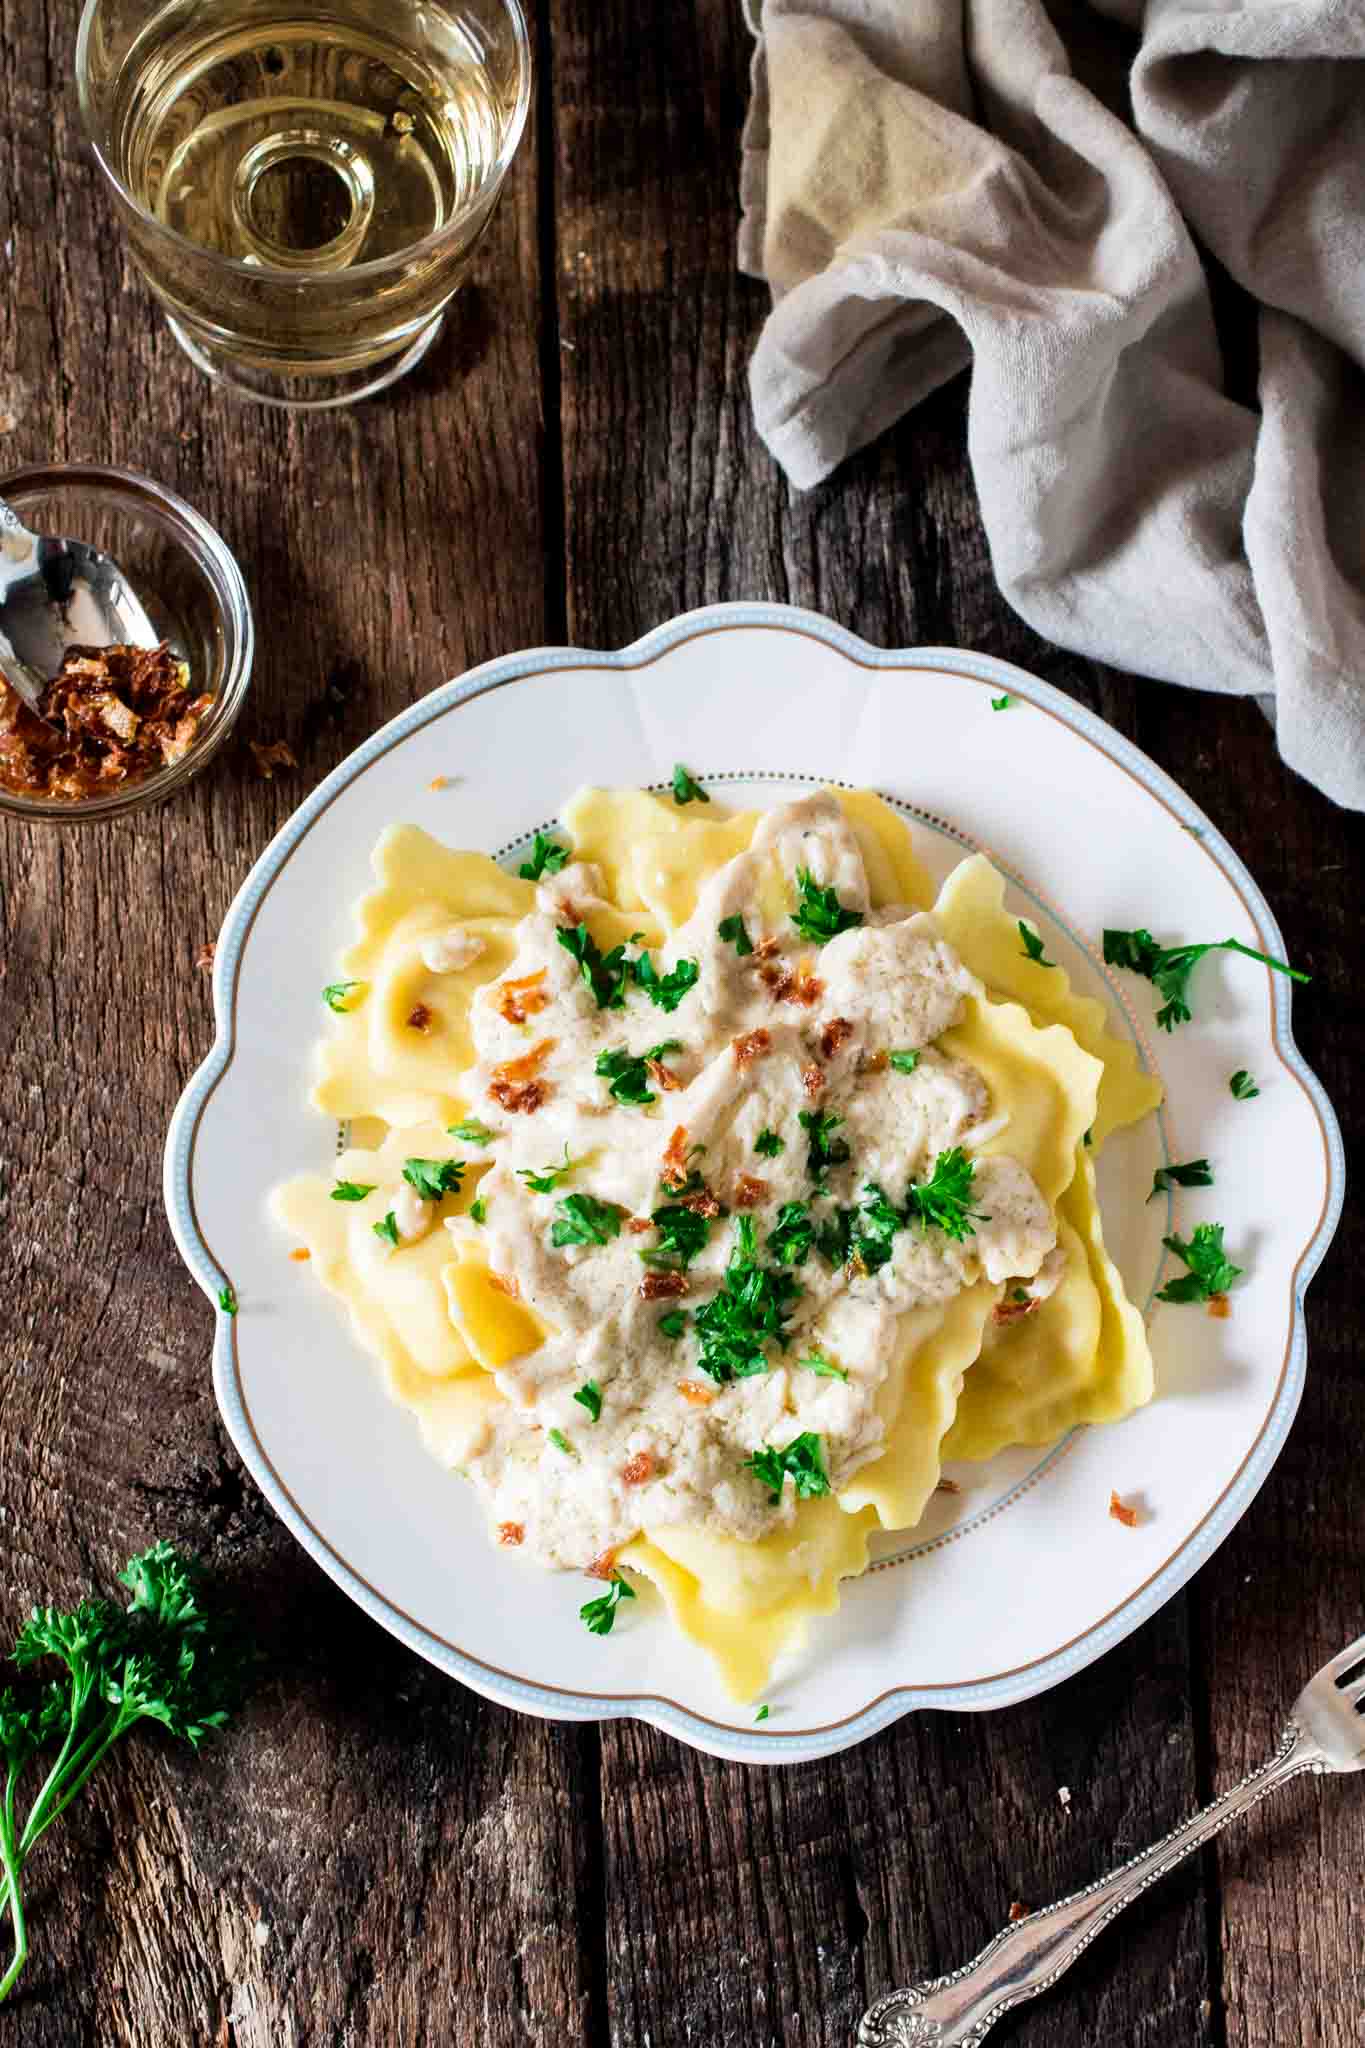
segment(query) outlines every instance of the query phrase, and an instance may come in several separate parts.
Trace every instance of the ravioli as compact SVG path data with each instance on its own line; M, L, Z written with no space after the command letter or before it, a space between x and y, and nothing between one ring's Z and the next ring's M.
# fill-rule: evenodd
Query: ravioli
M866 1565L872 1531L914 1527L939 1481L943 1456L976 1458L1130 1412L1153 1392L1145 1330L1104 1247L1089 1147L1155 1105L1161 1090L1094 1003L1024 957L999 875L981 858L964 861L936 895L902 816L871 792L837 792L743 814L637 791L581 790L564 809L571 862L535 885L406 826L385 833L339 978L354 986L320 1051L314 1102L359 1138L334 1174L373 1192L338 1203L331 1179L306 1175L278 1192L273 1205L440 1460L473 1479L500 1534L546 1564L641 1572L737 1698L754 1698ZM747 1353L708 1350L696 1312L751 1280L770 1320ZM425 1161L461 1182L438 1200L420 1200L405 1167ZM921 1215L914 1190L970 1191ZM450 1127L472 1117L488 1141L472 1147ZM828 1115L827 1162L809 1130Z

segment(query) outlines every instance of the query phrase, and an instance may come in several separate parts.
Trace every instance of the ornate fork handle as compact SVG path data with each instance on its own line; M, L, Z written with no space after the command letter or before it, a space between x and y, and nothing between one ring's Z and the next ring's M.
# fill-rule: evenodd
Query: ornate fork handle
M858 2048L979 2048L992 2025L1010 2009L1052 1986L1105 1926L1133 1900L1231 1822L1294 1776L1328 1767L1320 1749L1295 1721L1288 1723L1275 1756L1163 1840L1100 1881L1007 1927L970 1963L953 1974L885 1995L865 2013L858 2031Z

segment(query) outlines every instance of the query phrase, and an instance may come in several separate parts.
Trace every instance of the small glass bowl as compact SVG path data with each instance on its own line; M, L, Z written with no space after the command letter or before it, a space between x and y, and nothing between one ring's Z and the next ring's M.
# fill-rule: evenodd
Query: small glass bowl
M159 634L189 666L191 689L215 697L190 747L179 761L109 793L80 800L22 796L0 786L0 815L72 823L108 819L150 807L172 795L206 767L227 740L245 700L254 654L254 624L244 579L230 550L203 518L173 492L126 469L104 465L58 464L30 467L0 477L0 496L37 533L81 539L106 552L125 572Z

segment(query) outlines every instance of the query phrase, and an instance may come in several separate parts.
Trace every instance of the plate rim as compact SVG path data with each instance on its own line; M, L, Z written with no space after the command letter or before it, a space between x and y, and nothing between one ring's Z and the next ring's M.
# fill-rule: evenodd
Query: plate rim
M549 1718L582 1721L640 1718L712 1754L737 1761L800 1762L848 1748L913 1711L983 1711L1035 1696L1078 1672L1139 1627L1183 1587L1246 1513L1283 1447L1302 1397L1308 1351L1303 1298L1341 1219L1345 1190L1344 1146L1332 1101L1293 1041L1288 978L1272 981L1271 1043L1317 1117L1325 1145L1327 1181L1322 1210L1291 1271L1292 1323L1275 1397L1241 1466L1175 1552L1128 1596L1076 1638L1011 1671L943 1687L892 1686L838 1721L786 1731L770 1723L753 1734L654 1693L587 1693L521 1679L449 1643L406 1613L346 1562L302 1510L254 1429L241 1382L235 1318L217 1300L230 1282L200 1230L193 1191L194 1144L202 1117L235 1055L236 994L241 952L263 898L313 824L374 762L412 734L477 696L530 676L582 668L624 671L648 667L686 640L735 627L790 632L816 640L866 671L934 670L1007 690L1077 733L1130 775L1191 833L1238 893L1266 949L1282 955L1283 943L1271 908L1239 856L1185 791L1114 727L1043 679L996 656L940 646L881 648L810 610L773 603L731 602L686 611L617 650L544 646L495 657L450 680L390 719L334 768L271 837L234 896L220 929L213 974L215 1037L172 1112L164 1154L163 1191L170 1227L181 1257L216 1309L213 1379L217 1405L237 1451L276 1514L317 1564L374 1620L435 1666L503 1705Z

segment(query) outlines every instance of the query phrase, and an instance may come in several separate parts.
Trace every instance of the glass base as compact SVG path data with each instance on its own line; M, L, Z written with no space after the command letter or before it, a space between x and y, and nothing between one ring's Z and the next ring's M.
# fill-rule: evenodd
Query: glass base
M287 374L254 367L207 345L169 314L168 325L179 346L200 371L238 396L262 404L290 410L322 410L355 404L388 388L417 367L430 350L444 325L445 312L442 308L400 353L349 372Z

